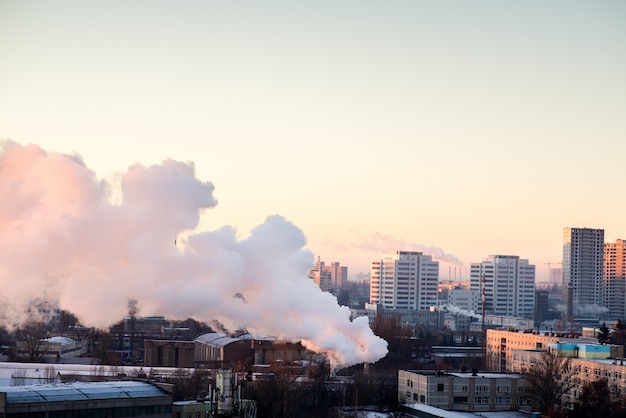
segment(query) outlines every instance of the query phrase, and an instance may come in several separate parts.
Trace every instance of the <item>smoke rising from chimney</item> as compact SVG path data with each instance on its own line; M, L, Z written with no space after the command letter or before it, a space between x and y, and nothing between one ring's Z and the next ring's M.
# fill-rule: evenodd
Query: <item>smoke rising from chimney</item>
M4 284L0 304L6 307L0 314L1 321L14 321L28 299L40 294L50 277L55 278L61 308L73 312L87 325L106 327L128 313L128 300L138 300L144 315L166 315L176 318L216 319L231 327L244 327L253 333L300 341L308 348L328 353L334 363L344 365L378 361L387 354L387 343L372 333L366 317L350 321L348 308L339 306L334 296L322 292L306 274L314 264L313 254L304 248L306 239L302 231L282 216L270 216L244 239L237 238L235 229L229 226L213 231L197 231L201 211L215 206L214 185L196 178L193 165L172 160L148 167L136 164L120 177L121 197L114 205L107 197L110 185L100 181L79 157L47 152L36 146L3 142L0 151L0 249L0 281Z

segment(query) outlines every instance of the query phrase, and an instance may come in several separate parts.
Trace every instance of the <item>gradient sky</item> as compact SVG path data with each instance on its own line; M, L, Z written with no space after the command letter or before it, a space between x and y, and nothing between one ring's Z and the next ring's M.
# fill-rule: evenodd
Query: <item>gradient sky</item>
M0 138L39 145L46 150L79 154L101 178L113 178L134 163L153 164L168 158L194 162L200 179L213 182L218 205L205 214L203 227L210 230L233 224L243 237L269 215L281 214L302 229L315 256L348 265L351 275L369 270L369 263L383 252L424 248L424 253L442 252L458 259L466 267L492 254L515 254L537 265L539 280L545 280L546 262L561 262L563 227L604 228L607 242L626 237L625 197L623 177L626 146L626 11L625 1L314 1L56 1L0 0ZM442 263L440 276L447 279L451 264Z

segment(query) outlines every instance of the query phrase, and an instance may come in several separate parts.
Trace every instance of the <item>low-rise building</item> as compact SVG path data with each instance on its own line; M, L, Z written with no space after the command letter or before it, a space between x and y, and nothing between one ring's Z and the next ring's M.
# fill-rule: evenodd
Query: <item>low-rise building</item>
M603 352L592 350L587 350L583 355L591 357L592 358L576 357L571 357L569 368L573 373L572 378L575 385L564 397L563 403L571 409L576 402L582 392L584 384L604 379L606 379L609 388L615 395L620 396L626 393L626 365L623 359L619 359L605 358L607 359L596 358ZM544 353L544 351L532 350L513 350L513 362L511 368L513 371L523 373L535 367ZM555 346L553 349L555 352L563 355L568 354L568 350L560 353ZM577 350L579 354L583 350Z
M144 365L148 367L164 367L191 368L195 367L194 360L194 349L195 345L193 341L167 340L144 340Z
M64 416L133 417L172 418L172 395L165 390L153 384L133 381L116 381L114 382L76 382L69 384L56 384L1 387L0 392L0 417L7 418L40 418L56 416Z
M484 412L505 411L517 410L521 408L530 409L530 401L527 395L529 384L518 374L486 373L482 372L462 373L446 373L439 371L415 371L399 370L398 375L398 400L400 404L419 403L452 411Z
M37 358L41 358L49 361L81 356L86 353L87 349L86 342L75 340L67 337L56 336L45 338L38 341L36 348L31 341L18 341L16 346L17 358L26 358L33 355Z
M502 330L496 330L488 329L487 333L486 350L486 361L487 369L512 372L514 359L513 354L515 350L531 350L546 351L550 347L557 349L564 355L574 357L593 358L593 356L605 358L623 358L623 346L613 345L601 345L597 343L597 339L581 337L577 335L549 332Z

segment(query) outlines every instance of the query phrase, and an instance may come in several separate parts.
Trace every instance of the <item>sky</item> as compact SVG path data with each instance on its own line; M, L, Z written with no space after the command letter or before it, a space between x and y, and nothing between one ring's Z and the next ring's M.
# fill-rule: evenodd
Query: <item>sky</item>
M44 150L79 156L100 179L114 183L136 163L148 166L170 159L193 164L197 178L213 185L217 204L204 210L198 229L213 231L231 225L243 239L269 216L280 215L304 232L306 248L326 262L337 261L348 267L351 276L369 272L370 261L395 250L420 250L439 259L442 280L493 254L519 255L537 266L537 280L547 280L547 263L561 263L563 227L604 228L607 242L626 237L625 198L621 182L626 145L626 4L622 1L326 1L304 2L272 1L60 1L0 0L0 138L23 144L36 144Z

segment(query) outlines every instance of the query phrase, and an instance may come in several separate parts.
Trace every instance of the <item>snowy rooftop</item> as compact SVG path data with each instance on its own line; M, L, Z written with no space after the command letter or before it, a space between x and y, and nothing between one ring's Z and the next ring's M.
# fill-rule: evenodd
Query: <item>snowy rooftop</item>
M147 383L131 381L118 381L114 382L77 382L66 384L56 384L21 386L14 386L0 387L0 391L6 393L7 403L25 403L71 401L92 400L102 399L137 398L168 396L166 392L156 386Z
M53 336L55 337L51 337L44 339L44 341L52 343L57 343L63 345L68 345L75 344L77 341L73 339L68 337L58 336Z
M208 334L203 334L197 337L194 341L197 341L222 347L245 338L238 337L240 338L233 338L223 334L217 333L206 333Z
M411 409L427 413L428 414L445 418L470 418L474 417L495 418L528 418L528 414L522 412L516 411L483 412L471 412L449 411L419 403L404 404L404 406Z

